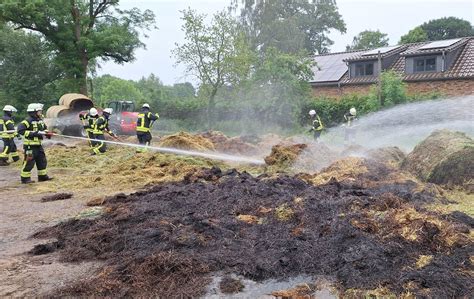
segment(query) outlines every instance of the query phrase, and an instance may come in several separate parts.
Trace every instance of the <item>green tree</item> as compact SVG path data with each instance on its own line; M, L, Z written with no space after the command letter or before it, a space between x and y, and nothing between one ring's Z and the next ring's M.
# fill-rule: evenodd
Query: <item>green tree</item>
M154 14L148 10L142 12L136 8L129 10L119 10L119 0L33 0L0 0L0 21L10 22L19 28L40 32L44 37L56 50L57 60L70 80L76 81L77 91L87 95L87 77L89 64L99 59L111 60L117 63L131 62L134 58L134 50L145 45L139 39L139 29L149 29L154 21Z
M148 77L142 77L136 84L136 88L143 94L144 100L150 104L154 104L158 103L162 101L166 95L165 92L165 88L162 82L158 77L151 73Z
M418 26L411 30L405 35L402 36L399 42L399 44L415 43L419 42L423 42L428 40L428 36L424 29L420 26Z
M437 19L426 22L420 26L426 33L429 41L440 40L451 39L463 37L470 36L474 35L474 29L470 22L459 18L453 17L445 17L443 18Z
M174 98L185 99L194 98L196 94L196 91L194 87L191 83L187 82L183 83L178 83L173 85L172 90L172 94Z
M346 26L341 16L338 11L337 5L335 0L320 0L316 1L304 0L275 0L271 1L259 0L232 0L233 9L241 8L240 17L242 25L246 30L252 42L254 49L265 49L270 47L274 47L286 53L298 53L304 49L309 53L324 53L328 51L333 42L328 36L331 30L336 30L342 33L346 33Z
M134 101L138 106L144 101L144 97L142 93L136 86L135 82L109 76L101 83L104 85L98 87L100 90L100 97L94 98L104 107L109 101L118 100L127 100Z
M387 34L383 33L378 30L374 31L366 30L361 32L356 36L353 39L352 45L347 45L345 50L375 49L374 48L384 47L389 45L389 40Z
M284 53L275 48L268 48L261 62L255 66L255 73L249 80L254 87L253 92L258 95L252 94L250 96L263 102L262 104L258 103L253 103L263 108L257 117L265 123L273 123L285 128L290 128L295 125L298 112L304 100L310 96L311 90L309 82L313 75L312 68L315 62L302 53L299 55ZM246 87L242 91L246 93Z
M15 31L6 25L0 28L0 91L3 95L3 99L1 104L11 104L23 112L27 105L33 101L40 101L49 104L56 102L55 98L51 92L53 88L52 83L56 81L61 77L61 73L52 60L48 46L42 42L40 37L36 34L19 31Z
M211 24L207 25L205 22L205 15L199 14L195 11L191 9L182 11L184 24L182 28L185 34L185 41L183 45L176 44L176 48L173 51L177 64L185 64L187 73L196 77L200 84L200 93L207 98L208 126L212 127L213 113L215 106L215 98L218 90L226 84L231 84L238 81L242 74L250 71L250 62L246 60L242 60L238 59L242 45L242 36L239 32L235 21L227 12L220 12L214 15Z

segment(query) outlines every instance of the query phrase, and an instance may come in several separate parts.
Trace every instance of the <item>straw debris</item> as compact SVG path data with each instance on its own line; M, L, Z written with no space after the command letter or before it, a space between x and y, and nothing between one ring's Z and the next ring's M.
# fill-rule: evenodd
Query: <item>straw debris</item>
M283 145L279 144L281 145L276 145L272 147L271 154L265 158L266 164L270 165L284 168L285 167L290 167L296 161L298 157L303 151L303 150L307 148L306 144Z
M215 149L214 145L210 140L199 135L195 135L184 132L180 132L172 135L165 136L160 140L159 145L162 147L174 148L179 149L189 150L206 151L214 151Z
M378 182L361 186L364 180L377 179L387 168L367 166L368 171L350 183L333 181L316 186L297 177L284 175L253 177L246 172L209 170L200 170L200 178L159 184L133 194L107 198L104 207L104 212L95 218L70 220L39 232L35 237L54 238L65 246L57 251L62 260L68 262L95 260L105 260L105 266L90 278L58 290L55 296L137 296L192 297L203 296L212 273L223 271L257 281L289 277L303 274L336 277L341 290L383 290L385 294L404 296L409 292L415 296L464 297L472 293L472 279L468 274L472 268L471 254L474 249L465 222L428 211L416 205L420 195L412 191L418 186L405 181L394 184ZM265 214L265 221L253 226L241 220L235 215L249 215L253 222L257 213ZM432 261L420 268L414 266L422 255L432 256Z

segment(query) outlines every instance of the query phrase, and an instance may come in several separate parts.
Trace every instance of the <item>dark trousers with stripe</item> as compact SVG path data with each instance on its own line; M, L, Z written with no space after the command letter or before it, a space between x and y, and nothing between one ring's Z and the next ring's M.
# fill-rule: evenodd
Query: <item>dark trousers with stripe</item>
M149 146L152 139L152 136L150 132L137 132L137 137L140 145L147 146ZM147 150L146 148L139 148L138 147L137 152L143 152Z
M102 154L106 152L107 148L106 143L102 141L105 141L105 137L104 134L98 134L93 136L96 138L93 138L100 141L95 141L95 144L93 148L93 152L96 154Z
M13 138L3 138L4 147L2 152L0 154L0 159L5 161L9 161L8 160L10 156L13 160L15 162L19 160L19 154L18 154L16 145Z
M96 139L95 138L95 137L92 131L90 130L86 130L87 137L89 140L89 144L91 148L95 147L97 144L97 142L92 140Z
M47 161L46 157L45 152L42 146L25 146L24 149L25 152L24 157L24 161L21 173L21 180L23 181L27 180L31 178L31 172L35 165L36 165L38 173L38 181L44 180L48 178L47 171Z

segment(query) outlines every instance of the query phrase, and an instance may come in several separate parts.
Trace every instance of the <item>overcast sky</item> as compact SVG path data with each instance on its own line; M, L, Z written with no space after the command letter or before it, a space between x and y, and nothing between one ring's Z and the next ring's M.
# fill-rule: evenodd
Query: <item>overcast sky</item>
M182 43L184 36L181 30L182 23L180 10L190 7L201 13L212 14L227 7L231 0L121 0L121 8L128 8L135 7L152 10L156 16L156 24L159 29L148 32L149 38L144 40L147 46L147 50L141 49L136 52L136 62L120 65L109 62L103 63L99 74L110 74L121 78L137 80L152 73L156 75L166 84L170 85L181 82L192 81L192 78L186 78L182 66L175 67L175 61L170 52L175 46L175 42ZM337 0L339 11L347 26L347 33L342 35L336 31L329 36L336 43L331 47L331 52L344 51L346 46L352 42L353 37L363 30L378 30L388 34L391 44L396 44L401 36L416 26L426 21L442 17L453 16L474 22L474 0Z

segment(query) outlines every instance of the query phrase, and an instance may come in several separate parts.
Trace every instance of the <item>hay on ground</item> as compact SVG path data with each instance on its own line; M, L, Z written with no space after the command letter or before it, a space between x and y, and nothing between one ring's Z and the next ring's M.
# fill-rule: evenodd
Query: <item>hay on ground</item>
M296 144L292 145L276 145L272 148L272 152L269 156L265 157L265 161L267 165L273 165L281 167L287 167L292 166L297 159L300 154L307 148L307 144Z
M207 151L214 151L215 148L212 142L206 138L202 137L202 136L190 134L185 132L181 132L171 135L165 136L160 140L159 145L163 147L167 147L172 148L188 150Z

